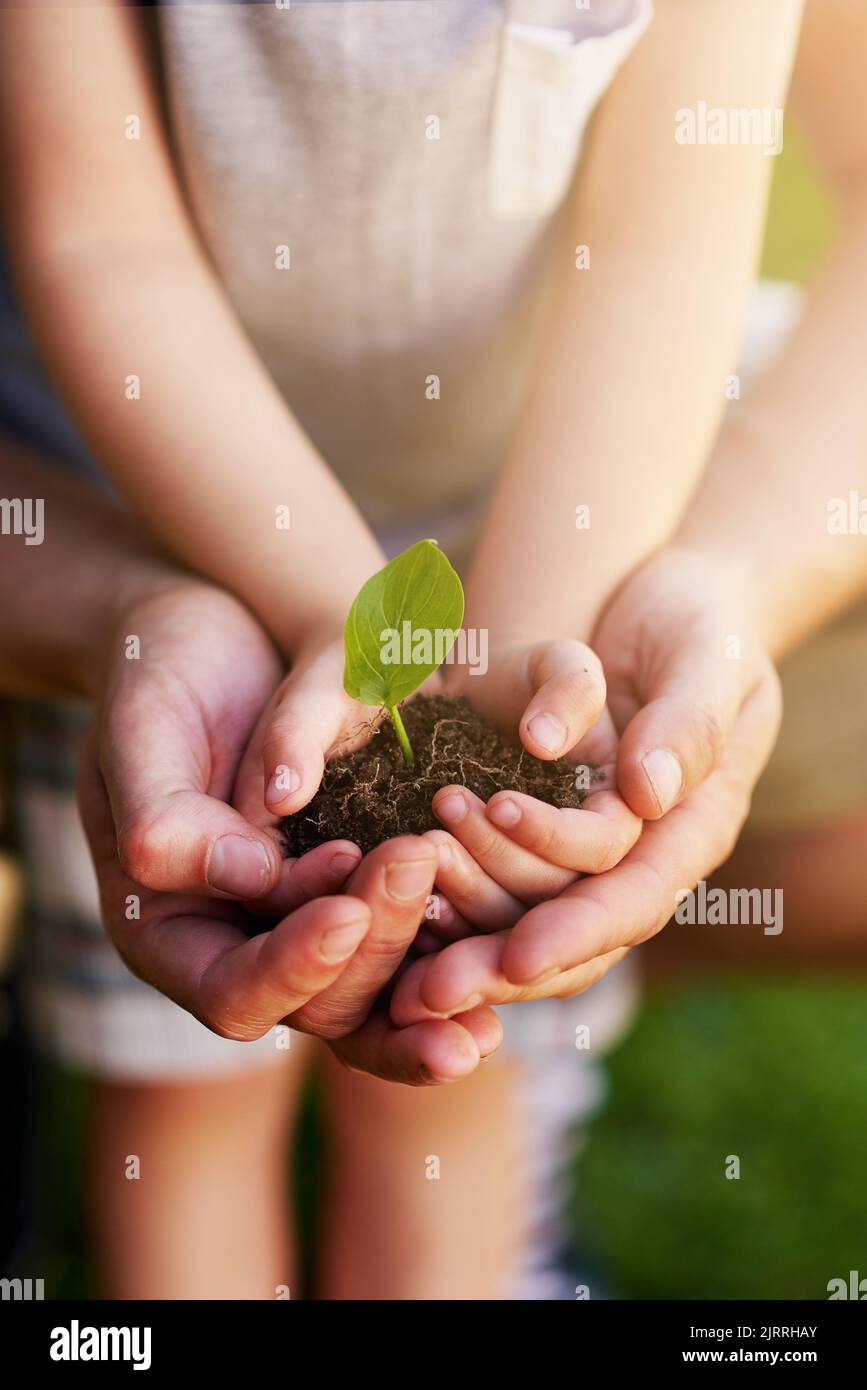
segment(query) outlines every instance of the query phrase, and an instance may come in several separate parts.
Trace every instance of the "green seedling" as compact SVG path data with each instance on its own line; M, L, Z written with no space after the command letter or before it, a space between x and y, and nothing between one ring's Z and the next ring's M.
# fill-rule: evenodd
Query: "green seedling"
M421 540L394 558L362 586L350 609L344 628L344 690L362 704L386 707L407 763L414 763L414 755L398 708L444 661L456 639L463 619L464 597L460 578L434 540Z

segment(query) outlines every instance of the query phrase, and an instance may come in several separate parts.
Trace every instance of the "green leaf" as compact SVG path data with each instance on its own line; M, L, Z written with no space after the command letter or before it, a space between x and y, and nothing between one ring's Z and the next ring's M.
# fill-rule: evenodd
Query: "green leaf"
M397 705L415 691L444 660L452 646L463 619L464 597L459 577L434 540L421 540L399 555L365 583L353 603L344 626L345 657L344 687L349 696L366 705L385 705L394 719ZM394 721L400 737L402 730L398 718ZM406 754L405 733L401 742Z

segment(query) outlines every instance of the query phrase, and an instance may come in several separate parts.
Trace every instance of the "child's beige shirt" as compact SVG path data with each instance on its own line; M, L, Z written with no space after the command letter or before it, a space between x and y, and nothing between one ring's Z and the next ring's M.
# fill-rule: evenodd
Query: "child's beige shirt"
M385 0L292 0L292 4L164 4L160 18L168 94L182 173L202 235L241 321L295 414L376 530L405 525L409 535L434 534L453 555L477 524L488 488L501 463L528 372L544 285L555 258L563 273L575 273L572 249L557 237L558 213L573 177L589 117L651 19L649 0Z

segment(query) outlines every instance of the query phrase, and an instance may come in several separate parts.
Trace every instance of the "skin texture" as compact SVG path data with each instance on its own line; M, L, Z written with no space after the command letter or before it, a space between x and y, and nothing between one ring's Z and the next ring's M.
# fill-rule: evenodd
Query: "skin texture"
M273 652L259 627L236 601L206 585L185 582L154 600L145 599L123 615L121 628L140 637L142 657L127 662L119 639L92 740L83 761L79 795L85 827L96 863L107 930L130 967L224 1037L257 1038L279 1021L330 1038L346 1064L416 1084L464 1075L500 1043L500 1028L494 1016L483 1010L457 1025L440 1023L400 1035L384 1014L367 1016L415 936L433 880L437 860L432 846L411 837L389 842L364 860L350 843L335 841L296 861L281 861L275 840L250 826L225 802L240 752L272 674ZM239 837L247 854L230 862L234 873L258 872L250 908L230 899L240 885L214 883L215 848L226 835ZM140 916L129 921L125 908L130 893L139 897ZM273 917L282 918L270 931L260 930Z
M808 5L792 86L792 104L839 206L840 228L826 264L810 289L803 321L775 364L726 423L672 544L637 569L608 603L591 638L607 679L608 709L618 734L617 785L630 809L651 821L634 850L596 883L567 889L562 899L523 918L510 949L505 936L494 960L475 961L472 954L493 949L469 942L453 946L440 959L417 965L394 997L395 1017L421 1016L426 1005L444 1006L476 993L493 1000L526 988L525 972L566 956L580 975L557 972L533 993L568 991L605 967L587 962L594 938L590 899L619 930L602 932L601 945L614 946L602 963L661 927L674 910L676 892L709 875L731 852L754 785L774 743L780 702L771 664L854 601L867 585L867 550L851 538L830 535L825 525L827 498L867 490L867 425L860 382L867 361L863 349L867 296L867 112L863 100L863 69L867 56L867 15L861 7L833 0ZM835 951L852 950L850 930L861 914L840 864L841 842L856 856L865 839L864 818L855 817L844 826L805 834L811 865L828 864L830 879L807 873L800 837L771 837L746 846L727 879L735 884L794 883L800 904L799 955L818 918L832 913L843 937ZM496 877L505 855L487 861L488 880L473 876L463 856L459 902L463 918L488 931ZM681 786L661 799L644 762L655 747L674 752ZM514 718L510 686L505 680L483 696L490 712ZM442 870L437 880L448 893L449 879ZM715 946L702 941L705 962ZM814 940L808 953L823 952Z
M392 1000L392 1016L402 1024L476 1003L571 996L595 982L632 947L648 939L671 918L680 891L711 873L731 852L748 810L751 791L773 747L780 718L779 684L770 664L759 663L755 676L747 677L717 765L702 781L700 764L695 771L695 785L663 816L648 822L636 843L613 868L570 884L555 897L523 912L509 929L460 941L413 965L399 982ZM682 678L682 654L676 636L688 614L697 629L703 621L710 641L725 617L714 591L673 591L667 610L640 603L644 590L657 588L650 567L635 578L635 594L612 611L611 624L600 645L610 641L620 654L619 686L625 696L621 717L629 718L630 710L652 695L640 696L646 660L656 682ZM663 696L653 716L686 761L690 727L681 727L679 706ZM474 894L481 898L493 891L466 857L461 912L472 921ZM640 610L645 615L630 648L626 631ZM438 882L449 895L449 869L438 872ZM701 644L695 641L695 665L686 667L699 673ZM523 821L535 819L535 807L523 807ZM498 874L507 856L501 852L493 861ZM563 839L555 842L561 858ZM463 822L452 833L461 837Z
M103 1293L116 1299L274 1299L281 1285L297 1293L292 1205L287 1196L287 1151L292 1123L306 1069L298 1065L301 1039L293 1039L292 1054L282 1053L275 1063L212 1080L176 1078L166 1083L119 1084L104 1080L94 1083L89 1129L88 1190L92 1240ZM138 1155L143 1181L130 1181L118 1155ZM227 1201L227 1193L243 1193L243 1200Z
M418 1085L463 1076L499 1045L502 1030L495 1016L481 1009L461 1025L444 1022L399 1035L383 1012L367 1015L416 933L437 862L434 848L412 838L392 843L363 864L356 846L336 841L299 861L282 861L273 832L249 823L227 802L241 755L282 667L263 628L242 604L219 589L183 574L152 549L133 522L111 499L60 473L37 454L0 441L0 486L5 496L42 496L48 521L42 547L27 547L22 536L3 538L9 599L0 612L0 681L15 694L85 695L95 703L95 722L81 763L80 806L94 856L107 929L132 969L223 1036L253 1038L290 1015L296 1028L326 1036L347 1065ZM357 934L336 960L332 932L348 929ZM416 886L405 883L407 863L416 868ZM139 901L139 917L127 915L129 898ZM262 933L269 918L280 925Z
M524 860L523 881L512 882L529 898L531 907L488 875L479 889L472 859L454 839L450 879L439 860L438 883L445 883L465 917L453 916L452 927L467 931L475 923L486 933L503 921L504 911L524 920L512 935L502 931L459 944L424 968L415 965L398 985L392 1011L423 1020L417 1027L440 1027L442 1019L428 1019L430 1002L449 1013L466 1000L466 991L510 998L506 991L569 992L584 987L636 940L644 939L670 911L673 894L724 857L745 813L751 787L772 740L778 712L774 683L761 652L748 641L745 679L720 666L715 642L720 633L757 634L774 656L809 632L864 587L863 549L853 545L831 548L813 521L829 492L844 493L861 480L852 471L864 457L863 392L852 391L853 374L863 366L865 196L863 90L864 20L855 7L835 0L808 6L808 50L796 73L795 96L803 112L817 112L813 132L847 208L846 229L830 270L817 290L795 353L787 355L747 429L725 435L679 537L678 551L641 571L623 588L593 637L609 679L605 694L612 712L608 734L623 796L634 812L656 818L663 809L643 773L640 758L651 744L677 748L689 790L675 796L676 806L648 827L620 864L592 881L573 882L579 855L592 847L557 830L555 844L540 821L529 842L542 873L563 868L568 881L561 900L540 905ZM158 1228L151 1207L128 1232L143 1253L150 1233L153 1268L142 1282L126 1288L129 1296L168 1295L164 1258L181 1226L174 1215L189 1219L189 1191L205 1194L203 1175L212 1177L215 1207L202 1200L198 1240L180 1242L171 1252L177 1257L199 1251L203 1258L179 1272L178 1292L191 1289L197 1296L272 1296L272 1282L291 1277L286 1248L274 1235L282 1214L276 1166L267 1156L281 1145L285 1130L277 1093L283 1090L283 1076L278 1087L270 1076L240 1090L250 1103L243 1144L232 1147L225 1120L231 1103L228 1086L216 1086L209 1102L201 1087L151 1093L145 1105L141 1088L116 1089L102 1114L103 1151L97 1188L102 1197L117 1178L115 1153L130 1148L156 1159L178 1199L163 1210L167 1220ZM195 884L203 894L212 838L225 826L239 827L206 771L212 758L222 787L259 712L248 663L233 659L215 672L227 689L241 673L245 692L237 705L228 697L210 707L218 732L224 721L234 734L223 744L204 719L187 727L204 756L200 773L180 788L170 779L165 797L159 779L147 780L148 768L123 762L121 743L148 739L151 720L158 719L165 688L154 682L149 700L141 696L136 715L123 734L127 690L104 702L100 730L83 795L92 835L99 841L99 868L104 887L113 905L125 888L141 891L120 878L111 815L102 780L110 787L123 825L140 830L124 844L129 866L146 876L163 872L158 861L169 849L169 838L151 843L148 833L170 827L171 797L187 797L196 810L196 833L187 845L174 846L171 869L180 881L142 893L150 914L144 944L113 914L135 967L158 983L161 978L160 927L175 921L180 901L167 890ZM54 558L34 586L33 552L12 553L10 601L0 614L2 675L6 689L91 692L103 660L101 636L109 616L112 623L134 594L148 594L148 602L178 584L177 576L143 550L135 566L126 565L125 526L114 513L96 524L79 512L75 530L51 526L40 559ZM334 1062L335 1096L346 1087L357 1108L344 1135L343 1167L356 1189L345 1191L329 1236L328 1296L356 1296L372 1290L367 1263L359 1254L371 1228L364 1218L383 1190L361 1122L365 1121L385 1154L394 1156L394 1186L417 1154L434 1147L423 1128L414 1134L404 1122L401 1099L422 1099L402 1089L370 1082L362 1096L351 1089L356 1080ZM430 1079L423 1069L433 1061L462 1064L470 1047L455 1033L420 1033L412 1026L400 1037L379 1014L346 1042L334 1038L332 1048L347 1048L346 1060L403 1080ZM820 913L861 926L859 881L842 880L842 868L855 862L865 837L863 820L846 831L844 865L820 858L821 840L805 836L795 851L810 869L808 886L820 897L808 914L810 927ZM176 984L219 1030L257 1027L278 1008L295 1006L304 989L264 1003L244 988L243 970L224 965L216 996L195 1000L197 958ZM304 915L294 896L330 887L326 863L314 860L304 868L279 869L267 833L260 843L274 879L280 874L286 916L271 951L278 960L297 946L315 946L331 916ZM400 1293L414 1287L420 1296L437 1296L418 1268L418 1244L405 1236L415 1211L408 1201L401 1229L381 1222L376 1228L381 1244L375 1262L382 1290ZM236 928L244 918L219 895L208 901L198 896L192 926L198 949L229 947L219 958L245 948ZM244 1219L233 1228L230 1260L206 1238L215 1233L214 1210L227 1222L221 1195L234 1184L264 1196L254 1208L244 1203ZM102 1209L106 1245L113 1242L115 1279L130 1275L120 1214L131 1211L127 1183L113 1213L110 1199ZM450 1253L466 1228L467 1212L480 1223L478 1200L460 1206L450 1242L442 1239L443 1221L432 1221L427 1239L440 1235L440 1288L455 1291ZM254 623L249 625L242 650L262 650L254 663L262 672L264 699L269 697L280 671ZM375 863L370 882L359 881L340 910L368 912L379 891ZM479 1280L467 1279L467 1297L490 1288L489 1274L504 1256L486 1244L483 1252L489 1264ZM305 986L322 984L321 996L335 986L325 984L324 962L304 956ZM752 596L753 612L747 625L733 598L742 584ZM558 969L547 987L528 984L524 978L542 965ZM510 693L505 687L489 697L516 721L523 712L509 705ZM513 827L508 838L526 852L530 808L525 808L521 832ZM531 671L530 653L546 646L534 632L517 664ZM506 1224L492 1197L493 1223L480 1222L489 1236ZM473 1086L485 1080L480 1072L467 1086L468 1108L482 1109ZM35 487L15 482L3 485L5 495L29 495ZM156 773L176 780L176 748L170 761L156 766ZM669 596L670 581L679 572L688 597ZM273 417L264 432L281 449L289 437L272 428ZM243 835L256 842L261 825L245 818ZM389 951L397 951L399 909L389 931ZM837 891L833 909L822 887L824 871ZM226 1173L214 1161L215 1150L238 1163ZM670 634L681 624L697 640L677 642ZM469 1115L460 1113L454 1143L466 1134ZM451 841L445 830L428 837L440 850ZM62 579L74 561L77 580L74 592ZM780 497L787 498L787 526L778 526ZM217 647L228 611L223 608L212 639ZM160 263L170 285L175 270L170 255ZM652 615L662 599L669 632ZM566 660L579 659L578 644L567 640ZM46 217L43 227L69 227L68 220ZM463 1095L464 1089L438 1092L436 1102ZM451 1165L466 1172L468 1155L461 1151ZM165 1106L173 1101L181 1131L175 1129ZM503 1146L491 1146L491 1164L502 1161ZM335 912L333 890L323 900L326 914ZM189 1168L181 1172L178 1156L190 1152ZM829 325L833 325L835 352L827 352ZM571 734L579 744L583 731L577 718ZM501 1210L512 1213L517 1203L513 1193ZM760 883L754 862L745 881ZM139 617L118 630L138 632ZM444 1116L437 1125L437 1144L442 1148ZM601 704L596 686L587 713ZM419 1282L410 1286L406 1272L411 1265ZM577 621L572 631L587 635L587 624ZM782 882L784 855L772 878ZM821 8L834 19L823 31ZM428 861L414 844L406 854ZM491 1186L483 1172L480 1188L487 1196ZM65 505L57 514L72 518L75 510ZM212 835L201 837L201 814ZM202 1143L197 1151L183 1147L196 1138ZM340 1231L351 1231L351 1238L341 1247ZM707 589L707 574L711 569L719 573ZM197 623L202 611L201 595L196 599ZM834 426L833 448L828 445L830 423ZM386 1128L389 1111L394 1122L394 1133ZM427 980L424 1003L419 976ZM681 728L691 736L677 744ZM478 1049L480 1029L470 1033ZM841 71L840 54L846 56L846 72ZM204 1279L210 1269L215 1281L210 1285ZM242 1269L241 1249L250 1257ZM445 1055L435 1056L434 1039ZM176 402L181 412L189 396ZM188 697L175 693L182 706ZM93 268L85 256L82 269ZM371 553L370 568L379 562Z
M658 762L645 761L637 790L619 753L598 661L579 643L552 637L551 565L565 578L554 607L569 633L584 634L613 586L671 530L693 484L722 410L717 382L732 363L760 229L770 166L759 149L737 146L687 163L672 138L667 112L677 103L679 67L726 105L779 103L785 90L801 7L792 0L772 0L757 21L752 6L709 0L699 21L668 0L599 115L571 210L582 239L607 250L591 278L565 272L533 385L468 587L468 621L490 628L498 659L487 702L507 724L505 704L527 747L542 757L565 750L603 764L608 776L585 811L552 818L544 808L501 797L486 811L466 798L456 822L454 794L437 797L437 810L480 867L511 898L499 904L511 922L517 907L580 890L578 871L607 869L635 845L639 815L661 814L691 783L666 788ZM252 824L257 798L273 817L300 808L314 791L328 746L346 733L350 712L336 686L338 626L377 548L261 371L202 255L179 195L134 19L112 6L47 19L37 9L4 19L15 31L3 127L15 209L11 238L25 302L49 363L66 390L86 436L158 534L187 561L226 583L251 603L292 661L293 672L255 732L253 768L244 763L235 798L241 817ZM279 871L266 819L255 839L241 828L220 847L207 822L193 844L178 829L190 808L190 786L173 789L158 811L120 805L122 778L107 777L123 861L135 879L157 889L216 880L245 897L273 889ZM604 520L581 554L580 602L569 579L575 564L574 536L551 524L572 514L573 461L578 449L593 515ZM260 520L272 510L288 468L307 509L287 554ZM162 409L118 413L114 365L119 358L137 361ZM143 111L157 136L145 142L135 169L123 148L99 138L106 122L131 109ZM258 467L240 479L238 421L207 383L227 380L248 400L259 434L243 439ZM624 215L637 198L634 169L654 170L643 221ZM110 81L80 90L95 51L103 55ZM634 409L624 413L605 402L625 378L632 383ZM701 295L677 294L692 258L701 262ZM201 497L233 524L201 526ZM697 731L694 781L713 764ZM93 223L102 188L112 188L110 216ZM641 455L652 495L637 485L632 460ZM696 375L685 385L675 367L685 361ZM678 401L668 410L666 391L678 379ZM323 566L319 539L329 536L329 565ZM59 225L64 236L45 239L40 228ZM472 916L454 909L451 932ZM635 126L633 111L662 113ZM661 343L655 328L664 310L667 332ZM537 490L540 456L545 458L543 494ZM197 362L195 390L183 368ZM130 739L114 741L118 760ZM287 612L286 587L299 601Z
M10 196L10 248L29 322L88 442L154 532L180 559L248 602L298 671L314 636L338 639L345 614L361 583L382 561L369 530L281 399L241 329L191 224L172 162L138 18L119 3L47 13L39 5L0 15L9 58L0 70L0 131ZM657 0L655 18L595 117L570 205L549 316L527 396L468 585L467 621L502 642L588 637L612 588L671 534L705 462L724 405L718 384L733 365L760 237L771 162L755 145L686 151L673 140L672 113L683 100L683 78L723 106L778 106L784 99L802 6L794 0L704 0L700 11L677 0ZM314 792L324 745L343 725L334 695L299 728L288 690L258 737L268 809L275 814L296 811ZM135 362L148 393L133 411L117 389L117 362ZM576 457L594 524L577 545L573 522ZM137 145L104 137L132 111L140 113L148 137ZM288 489L294 502L292 540L270 523ZM574 241L593 248L593 274L575 272ZM244 457L256 458L255 469L237 468Z
M596 112L569 203L559 267L531 381L467 584L467 624L527 642L573 637L589 643L602 608L627 575L670 539L706 466L726 403L721 383L735 367L760 244L772 161L756 144L684 147L674 139L674 113L703 94L712 106L782 108L797 41L802 4L706 0L699 6L676 0L656 0L653 21ZM575 269L575 248L589 248L589 269ZM576 530L576 508L589 508L589 527Z
M804 109L815 114L816 138L847 207L846 231L833 257L831 272L818 284L804 329L750 412L751 427L725 433L681 529L681 547L695 555L694 571L707 560L717 576L707 596L700 582L695 598L675 598L666 608L669 623L687 622L687 630L745 635L746 679L720 664L718 651L709 651L706 637L693 653L688 644L673 652L671 635L640 612L660 587L660 564L653 560L628 582L597 630L597 646L611 651L612 721L624 736L616 755L618 785L631 810L652 818L673 803L691 809L690 794L678 801L723 759L742 758L741 769L732 769L745 789L751 786L762 763L776 715L770 696L764 699L766 736L726 744L726 730L742 727L745 700L752 690L771 690L764 657L754 648L753 631L776 653L819 621L814 593L822 593L823 615L846 601L863 582L863 559L838 546L831 558L825 538L804 564L804 545L815 532L810 514L800 513L800 526L772 527L779 472L799 438L814 440L808 457L798 456L799 473L812 485L827 468L827 457L814 442L827 416L814 403L835 400L835 420L845 422L844 448L837 452L843 482L863 428L851 391L839 400L841 373L832 374L824 393L794 389L827 358L825 327L832 311L854 336L859 321L846 306L853 299L852 288L863 284L853 253L864 218L864 124L856 125L854 138L833 123L834 105L819 75L828 68L808 52L797 68L795 94ZM665 797L642 764L650 732L659 747L671 746L682 769L682 787ZM560 846L552 850L550 834L539 824L535 852L550 887L552 867L574 876L579 849L559 831ZM498 902L513 914L550 888L534 889L526 872L512 883L522 891ZM751 477L753 505L745 508L743 491L729 487L728 509L718 507L725 477L731 480L735 466ZM636 897L629 900L630 921L624 921L623 940L631 942L640 932L647 905ZM862 51L864 38L857 20L839 13L838 20L846 23L851 52ZM591 673L591 691L579 692L585 720L599 705L598 678ZM792 622L795 602L780 610L780 595L802 595L801 612L808 615L800 630ZM848 111L855 110L856 64L840 88ZM813 54L822 52L822 36L815 6L808 17ZM747 623L732 594L749 592L755 616ZM703 870L719 853L716 839L709 839L699 860ZM520 829L510 831L513 842L532 830L530 809L525 807ZM652 902L658 915L671 905L669 888ZM472 909L465 880L462 918L471 925ZM24 216L40 200L39 186L29 189ZM787 424L793 398L800 413L797 432ZM549 854L566 862L552 864L536 851L546 840ZM491 700L507 708L511 696L494 691ZM500 840L498 873L508 862ZM580 716L569 733L580 741ZM676 878L688 881L687 859ZM528 654L547 644L525 642ZM674 571L683 559L661 560ZM724 827L726 844L738 820ZM521 737L532 739L525 715ZM683 727L690 736L677 744L677 733ZM560 639L551 639L552 654L561 646ZM634 634L640 633L643 646L636 650ZM603 883L623 883L609 873ZM632 712L633 721L624 723L623 710ZM625 659L618 655L622 633ZM489 909L486 924L490 930L493 914ZM669 728L668 743L659 743Z

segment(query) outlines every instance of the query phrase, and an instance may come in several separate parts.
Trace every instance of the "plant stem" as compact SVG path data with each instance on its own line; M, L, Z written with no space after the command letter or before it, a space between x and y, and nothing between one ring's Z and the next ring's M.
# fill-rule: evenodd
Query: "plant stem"
M413 752L397 706L389 707L389 714L393 723L398 740L405 759L410 764L414 764L415 760Z

